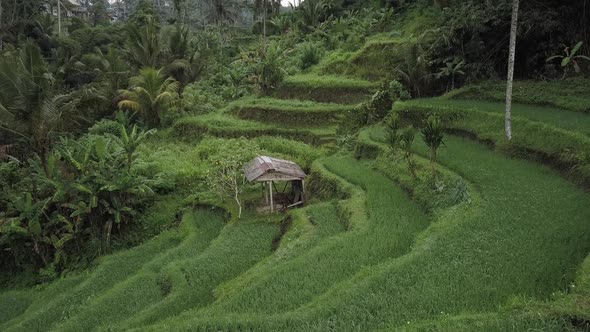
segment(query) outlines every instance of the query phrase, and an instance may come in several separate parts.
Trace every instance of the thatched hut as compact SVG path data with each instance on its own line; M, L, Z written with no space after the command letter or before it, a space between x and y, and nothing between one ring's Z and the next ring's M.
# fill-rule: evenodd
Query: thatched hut
M274 158L266 156L258 156L244 167L245 175L248 181L253 182L261 183L264 188L266 203L270 205L270 211L274 213L277 204L286 209L305 204L304 189L305 191L305 184L304 180L306 175L299 165L291 161ZM282 192L278 190L275 185L276 182L286 182L285 186ZM289 184L291 184L290 188L290 192L286 192ZM275 199L278 195L279 199Z

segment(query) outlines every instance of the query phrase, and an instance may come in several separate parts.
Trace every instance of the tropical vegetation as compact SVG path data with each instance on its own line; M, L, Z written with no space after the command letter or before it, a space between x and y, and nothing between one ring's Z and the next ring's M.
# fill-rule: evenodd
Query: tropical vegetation
M590 1L446 0L291 0L182 0L0 1L0 331L177 330L222 331L425 331L590 330L590 36ZM305 205L293 207L283 203L297 184L274 182L276 212L268 208L267 187L246 181L243 168L258 155L294 161L307 175L303 184Z

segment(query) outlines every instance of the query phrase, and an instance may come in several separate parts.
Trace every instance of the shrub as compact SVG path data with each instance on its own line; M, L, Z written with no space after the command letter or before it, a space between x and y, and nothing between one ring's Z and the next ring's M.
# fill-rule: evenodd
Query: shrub
M394 101L387 85L388 84L383 84L379 90L373 95L369 103L367 108L368 112L368 122L373 123L381 120L388 114L392 107Z
M421 130L422 137L425 143L430 149L430 159L432 163L435 163L437 159L437 151L440 146L444 143L444 128L443 123L440 118L435 116L431 116L424 122L424 126Z
M210 164L210 168L207 173L207 183L211 190L220 196L221 200L227 197L234 199L238 207L238 218L241 218L242 210L242 205L240 195L244 189L247 183L243 175L243 169L244 165L257 155L260 150L259 146L255 143L243 138L238 139L226 140L215 140L209 141L214 144L214 149L209 149L207 156L207 160Z
M104 119L97 122L91 127L88 130L90 134L97 135L99 136L108 134L117 135L120 133L121 124L119 122L108 119Z
M186 113L194 115L205 114L213 111L221 107L225 103L223 99L211 85L204 83L194 83L186 86L182 93L182 103L184 107L183 109Z
M416 135L415 129L411 126L410 126L401 131L400 136L400 148L403 154L403 156L406 161L411 175L415 178L416 174L417 163L415 161L413 157L413 152L412 147L415 137L415 133Z
M124 129L119 132L122 137L87 135L77 140L63 138L57 148L48 155L47 166L43 166L38 158L30 160L26 170L30 176L20 179L16 185L19 191L9 197L5 214L0 216L0 249L11 257L0 262L21 268L29 266L41 269L45 278L54 276L74 260L92 259L110 245L112 234L121 234L137 221L136 213L147 205L153 193L150 181L130 169L136 157L135 150L138 141L136 129L130 133ZM91 253L88 248L95 248Z
M396 116L392 116L387 123L386 129L387 131L386 136L386 140L389 150L393 156L395 156L400 143L400 135L399 131L400 127L399 118Z
M308 42L304 43L300 46L299 61L299 65L300 69L305 70L319 63L321 59L323 54L323 50L319 44L315 43Z
M246 66L249 71L249 78L263 95L267 95L277 88L283 81L287 73L283 66L285 50L276 42L271 42L267 44L261 44L255 51L242 53L241 58L236 64Z

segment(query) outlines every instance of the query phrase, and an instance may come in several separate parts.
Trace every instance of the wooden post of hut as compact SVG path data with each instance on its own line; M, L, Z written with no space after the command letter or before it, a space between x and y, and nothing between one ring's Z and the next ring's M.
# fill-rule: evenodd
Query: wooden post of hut
M276 199L278 194L278 199L283 209L286 209L305 204L305 187L304 180L306 175L299 165L291 161L264 156L258 156L244 167L245 175L248 181L253 182L263 183L265 190L265 200L266 204L270 204L270 211L274 213L277 201ZM288 182L282 192L278 191L274 194L273 189L275 182ZM289 182L291 185L291 192L286 192Z

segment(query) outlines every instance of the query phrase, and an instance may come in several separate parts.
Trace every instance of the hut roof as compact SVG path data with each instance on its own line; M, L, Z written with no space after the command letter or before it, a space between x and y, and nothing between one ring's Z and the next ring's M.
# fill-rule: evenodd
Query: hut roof
M291 161L264 156L257 156L256 158L247 164L244 168L246 178L251 182L276 181L284 181L303 180L306 175L299 165Z

